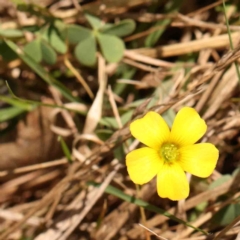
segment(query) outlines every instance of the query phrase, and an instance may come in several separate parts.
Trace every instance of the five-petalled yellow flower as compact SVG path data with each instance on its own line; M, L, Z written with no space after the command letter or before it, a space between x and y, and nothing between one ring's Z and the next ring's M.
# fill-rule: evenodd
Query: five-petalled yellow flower
M193 108L187 107L183 107L177 114L170 132L169 127L161 116L155 112L151 111L147 113L144 117L133 121L130 125L131 134L142 143L147 146L136 150L127 154L126 159L127 170L132 181L137 184L144 184L148 182L157 175L157 187L158 195L163 198L168 198L172 200L180 200L189 196L189 184L185 172L188 172L196 176L204 178L208 177L213 171L216 165L218 159L219 153L216 147L210 143L202 143L194 144L206 133L207 127L205 122Z

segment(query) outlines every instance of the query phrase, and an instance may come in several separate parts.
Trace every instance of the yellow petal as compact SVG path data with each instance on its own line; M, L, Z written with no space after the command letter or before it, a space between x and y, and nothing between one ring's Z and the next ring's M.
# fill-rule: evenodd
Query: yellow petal
M216 166L217 160L218 160L219 152L217 148L212 144L208 143L199 143L201 144L196 144L188 146L183 147L179 149L180 156L179 163L185 171L189 172L190 173L199 177L208 177L213 171Z
M157 173L161 167L163 163L157 151L153 149L146 147L145 147L133 151L127 154L126 159L127 170L132 181L137 184L143 184L149 182Z
M195 109L188 107L183 107L177 114L173 124L170 136L170 142L173 142L178 145L181 146L192 144L193 144L199 140L205 133L207 129L207 126L205 122L199 115L196 111Z
M130 124L130 130L133 136L141 142L148 146L157 150L159 150L160 147L162 143L168 139L170 133L169 128L165 121L158 113L151 111L150 111L142 118L138 119L134 121Z
M186 176L183 170L178 163L173 163L175 164L164 164L163 166L157 175L157 187L158 195L163 198L168 198L174 201L175 201L187 198L189 194L189 184L187 180Z

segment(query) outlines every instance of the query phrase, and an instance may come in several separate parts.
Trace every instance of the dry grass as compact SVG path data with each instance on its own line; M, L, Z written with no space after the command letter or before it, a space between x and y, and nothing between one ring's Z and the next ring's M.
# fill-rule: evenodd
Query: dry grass
M74 87L86 89L85 95L92 97L91 103L67 103L56 89L48 86L45 90L49 93L48 97L41 96L44 103L52 102L81 112L86 112L86 116L79 116L65 109L56 109L40 116L50 119L44 131L49 131L66 138L72 149L71 154L74 161L70 164L64 155L51 159L48 154L42 153L44 157L36 161L22 161L25 156L18 148L12 148L3 141L0 153L6 161L1 169L0 204L0 239L70 240L79 239L102 239L106 240L145 239L197 240L208 239L239 239L239 217L232 223L225 226L212 226L211 221L215 213L227 205L239 201L239 175L232 177L213 189L209 189L208 185L226 174L231 174L239 165L239 134L240 124L239 101L239 81L234 63L239 64L239 26L231 25L234 50L230 50L227 31L223 13L216 13L210 22L209 16L214 6L198 8L196 4L188 14L154 14L145 13L139 16L137 12L146 8L149 0L128 1L120 7L107 3L104 18L110 21L115 16L121 18L128 16L141 23L151 22L168 17L172 17L172 22L166 28L170 33L177 29L182 33L177 42L166 35L162 43L153 48L139 48L126 50L122 62L136 68L135 79L117 79L119 83L128 85L142 94L125 92L123 96L117 94L112 90L108 81L116 71L118 64L107 64L99 53L97 71L93 74L83 68L74 72ZM121 145L125 154L139 145L136 141L130 142L129 122L141 116L151 109L162 114L170 109L175 112L185 105L195 107L208 124L208 131L202 141L214 143L220 151L218 166L212 175L205 181L198 181L190 176L191 186L191 193L188 199L176 203L157 197L154 180L137 191L127 174L124 159L117 159L114 150ZM136 205L124 201L104 192L109 183L130 195L137 196L145 201L155 205L182 219L188 220L193 225L211 233L206 236L171 220L164 216L141 209ZM93 3L79 8L75 0L73 6L70 0L69 5L64 11L59 5L62 1L52 4L49 10L57 16L71 23L82 21L76 17L83 8L91 8L97 15L99 6ZM36 79L28 68L19 60L6 63L1 59L0 73L4 78L14 77L15 69L23 71L27 80ZM117 126L108 140L104 141L96 135L96 131L102 128L99 123L104 115L116 118ZM126 124L121 122L121 109L132 110L131 103L139 99L144 101L134 109L132 117ZM33 129L18 127L18 131L22 131L16 142L25 140L26 135L31 136L37 124L34 120ZM69 69L77 69L78 65L68 56L69 62L59 57L57 67L64 66ZM155 29L150 29L127 37L124 41L140 40ZM3 19L3 29L16 26L14 14ZM195 207L203 202L207 205L191 222L190 215L196 211ZM37 20L34 18L24 18L24 13L18 13L19 21L23 25ZM233 3L227 10L228 19L234 18L236 14ZM11 158L11 151L17 151L19 163L13 167L9 162L17 160L15 156ZM102 184L100 188L88 187L87 182L93 180ZM91 86L88 75L94 75L95 86ZM54 147L49 140L45 139L50 152ZM35 156L31 149L26 147L27 156ZM38 142L44 135L41 134L30 140ZM82 126L80 132L75 120L77 116ZM149 101L154 98L154 102L149 108ZM111 109L104 108L107 101ZM47 7L51 1L42 4ZM220 0L214 5L222 5ZM61 124L56 122L61 117ZM41 145L36 149L41 152ZM40 107L44 112L46 107ZM184 55L186 61L181 60ZM47 66L49 71L54 70ZM31 92L27 96L31 98Z

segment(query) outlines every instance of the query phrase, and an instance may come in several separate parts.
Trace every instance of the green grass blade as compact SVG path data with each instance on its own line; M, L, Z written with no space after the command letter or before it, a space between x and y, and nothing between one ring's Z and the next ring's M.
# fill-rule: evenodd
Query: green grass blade
M63 151L65 156L67 159L69 163L70 163L74 162L72 161L71 152L68 147L66 143L62 137L60 135L58 138L58 141L60 141L61 147Z
M13 42L9 40L5 40L6 43L24 62L25 63L37 74L46 82L50 85L51 85L57 88L62 94L65 97L69 100L75 102L79 102L79 100L73 96L72 95L70 90L66 88L63 84L52 77L44 68L28 55L20 50L17 45Z
M25 112L25 110L17 107L9 107L7 108L1 109L0 112L0 122L3 122L11 119L19 115L24 112Z
M189 223L183 220L178 218L164 210L160 208L146 202L140 199L138 199L133 196L126 194L120 190L110 185L105 189L106 194L107 193L113 195L127 202L129 202L137 205L146 209L147 210L163 215L179 223L184 224L184 225L192 228L197 231L201 232L206 235L208 235L208 233L203 230L202 230L199 228L195 227ZM96 187L100 187L102 185L95 182L88 182L89 185L92 185Z
M61 106L54 104L49 104L31 100L23 99L16 96L11 89L7 82L6 83L6 84L10 93L13 96L10 98L5 96L1 96L0 94L0 100L4 102L8 103L12 105L23 109L27 111L31 111L32 110L36 107L38 106L42 106L54 108L58 108L74 112L78 113L84 116L86 115L86 112L83 112L66 107L62 105Z
M1 96L0 94L0 101L6 102L7 103L19 109L21 109L25 111L30 111L34 109L35 108L34 104L20 101L17 99L5 96Z

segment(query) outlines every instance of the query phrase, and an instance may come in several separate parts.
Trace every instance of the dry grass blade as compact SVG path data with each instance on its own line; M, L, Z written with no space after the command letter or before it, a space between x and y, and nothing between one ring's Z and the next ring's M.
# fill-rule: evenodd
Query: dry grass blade
M39 240L87 240L91 239L118 240L182 239L188 240L239 239L239 194L240 96L239 80L233 63L239 65L240 51L240 38L238 22L240 7L236 1L226 1L226 9L222 7L222 0L163 1L141 0L104 1L48 0L23 3L0 0L0 144L0 224L0 240L34 239ZM132 137L129 128L131 122L142 117L149 111L154 111L162 115L170 127L176 114L184 106L194 107L209 127L200 143L210 142L216 146L220 153L218 163L212 175L203 180L194 176L189 179L190 193L188 198L177 203L158 197L155 178L137 189L129 177L125 162L126 153L142 147L142 143ZM205 235L153 211L154 205L210 234ZM226 22L228 22L235 48L230 50ZM138 208L141 199L153 208ZM95 61L96 55L98 65L90 67L83 65ZM98 189L87 183L100 183ZM58 134L63 141L58 142ZM168 187L168 182L162 187Z
M134 52L147 56L154 58L159 57L165 57L176 56L200 51L200 50L209 48L214 49L221 49L225 48L229 46L229 39L228 34L225 34L207 39L194 40L186 43L182 43L174 44L166 46L159 47L155 49L144 49L146 48L134 50ZM232 34L232 38L235 45L239 42L240 37L239 32L235 32L233 33Z
M100 119L101 119L102 111L103 98L107 83L107 77L105 71L105 61L103 57L99 54L98 57L98 76L99 88L95 98L91 107L88 112L86 119L85 124L83 131L83 133L92 133L95 129Z
M56 226L54 222L52 227L49 228L46 232L41 234L34 239L37 240L66 240L69 236L81 222L83 219L103 193L105 189L110 183L119 169L120 165L118 165L106 178L101 185L100 189L93 189L88 193L84 197L85 200L83 202L83 194L81 193L77 196L66 210L66 213L62 212L64 213L58 218Z

